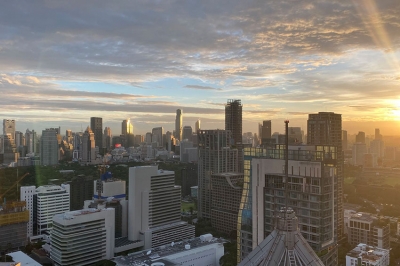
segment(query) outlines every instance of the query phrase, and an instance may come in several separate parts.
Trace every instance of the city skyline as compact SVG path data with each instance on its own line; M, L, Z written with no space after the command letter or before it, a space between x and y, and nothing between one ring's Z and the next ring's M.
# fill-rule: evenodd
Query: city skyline
M326 111L343 114L343 128L352 134L359 130L367 131L365 126L377 123L370 128L380 127L383 133L400 134L399 122L400 118L400 100L398 90L400 83L400 15L400 3L396 1L353 0L348 2L330 1L310 1L294 3L285 1L268 1L261 3L246 1L191 2L184 4L178 2L122 1L117 4L106 1L91 3L51 1L40 2L32 1L6 2L0 12L0 65L1 117L15 119L23 129L29 128L39 131L45 128L58 126L75 131L88 126L90 117L102 117L105 125L110 126L113 132L118 132L120 121L130 118L139 134L143 134L158 126L162 126L167 130L173 130L176 109L182 109L185 114L183 124L193 126L200 117L204 129L224 128L224 105L227 99L241 99L243 106L243 132L257 132L257 124L264 120L273 120L272 131L283 131L283 120L290 119L291 125L305 128L308 113Z

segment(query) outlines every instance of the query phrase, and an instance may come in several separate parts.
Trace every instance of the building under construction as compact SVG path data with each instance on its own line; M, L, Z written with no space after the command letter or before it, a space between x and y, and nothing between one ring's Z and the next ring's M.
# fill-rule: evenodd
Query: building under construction
M14 202L4 203L0 211L0 253L9 250L15 249L27 245L27 224L29 220L29 212L26 208L26 204L25 200L20 202Z

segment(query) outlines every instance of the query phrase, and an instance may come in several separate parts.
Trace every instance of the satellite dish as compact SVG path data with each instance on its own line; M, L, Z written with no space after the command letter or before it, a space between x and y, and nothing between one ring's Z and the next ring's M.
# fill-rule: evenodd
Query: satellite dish
M151 250L149 250L146 254L146 255L150 255L151 254Z

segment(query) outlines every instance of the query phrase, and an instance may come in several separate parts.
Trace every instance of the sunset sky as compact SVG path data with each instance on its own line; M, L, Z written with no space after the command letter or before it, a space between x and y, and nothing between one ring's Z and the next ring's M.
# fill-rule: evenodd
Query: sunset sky
M142 134L157 126L162 126L167 130L173 131L176 109L183 109L183 125L193 125L200 117L203 129L224 128L224 105L228 99L242 99L244 131L257 132L257 124L263 120L273 120L273 131L283 131L283 119L290 119L292 125L305 127L308 112L331 111L343 114L343 128L352 133L362 129L372 134L374 127L380 127L383 134L400 133L400 1L396 0L343 0L295 1L291 0L269 1L234 0L140 1L53 1L3 1L0 10L0 118L17 119L17 130L36 129L61 126L63 133L67 129L78 131L88 125L90 116L103 117L103 126L111 126L114 135L120 134L120 123L129 117L135 126L134 133ZM388 121L399 121L389 125Z

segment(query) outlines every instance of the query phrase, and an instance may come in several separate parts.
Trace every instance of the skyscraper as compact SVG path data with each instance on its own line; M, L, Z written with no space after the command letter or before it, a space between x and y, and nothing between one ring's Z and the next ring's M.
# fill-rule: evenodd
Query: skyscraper
M233 141L231 144L235 146L239 149L241 149L242 145L242 105L240 100L234 100L230 99L225 106L225 130L230 130L232 133L232 137Z
M202 120L198 119L195 124L195 134L197 134L197 131L200 130L201 126L201 121Z
M35 154L38 152L37 149L36 144L37 146L37 135L35 131L34 130L30 131L31 130L27 129L25 135L25 140L27 148L27 153L31 153Z
M124 141L123 146L128 147L130 147L134 145L134 141L133 126L130 120L130 119L126 120L123 120L122 125L121 135L125 136L124 137Z
M103 131L102 122L102 118L98 117L91 117L90 120L90 127L94 134L95 142L96 146L98 146L100 152L103 148Z
M348 149L348 143L347 136L348 138L347 132L346 130L342 130L342 150L344 151Z
M175 129L175 138L179 140L182 140L182 127L183 113L181 109L177 109L176 112Z
M89 126L87 128L82 137L81 154L81 158L83 163L89 163L93 162L96 158L95 147L95 139L94 134Z
M191 126L184 126L182 132L182 140L185 140L186 139L190 141L192 140L193 131Z
M157 143L158 148L159 147L162 147L164 145L163 140L164 128L162 127L157 127L152 129L152 143Z
M11 136L14 140L15 134L15 120L7 119L3 119L3 135L11 134Z
M271 120L264 120L262 124L261 126L260 124L260 133L261 145L267 145L271 143L272 132L271 129Z
M337 147L337 182L338 186L337 193L337 204L336 208L337 218L337 238L340 239L343 235L344 218L343 207L343 188L344 184L343 169L343 164L344 156L342 152L342 119L341 114L336 114L332 112L320 112L317 114L310 114L307 123L307 136L308 144L319 145L331 145Z
M228 130L198 130L198 147L199 151L198 166L198 174L199 178L198 185L199 189L198 194L198 216L209 220L211 212L211 175L226 172L238 172L238 149L231 149L230 142L232 138L232 133Z
M42 134L40 144L40 151L41 165L56 165L58 162L59 147L57 137L57 132L58 132L56 128L50 128L42 131Z
M239 172L243 172L243 156L242 133L242 107L241 100L234 100L230 99L225 106L225 130L231 131L232 137L230 144L238 150L238 154L237 171Z
M366 143L365 140L366 142L365 132L360 131L356 136L356 143L361 143L365 144Z
M105 127L103 137L103 148L106 148L106 150L109 150L111 146L111 131L110 127Z

